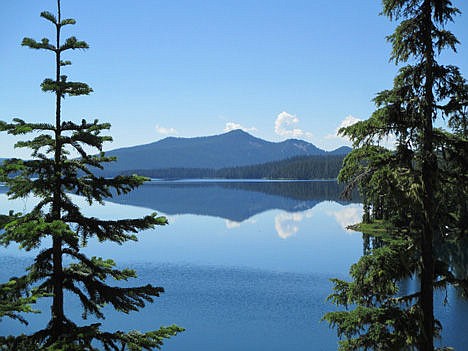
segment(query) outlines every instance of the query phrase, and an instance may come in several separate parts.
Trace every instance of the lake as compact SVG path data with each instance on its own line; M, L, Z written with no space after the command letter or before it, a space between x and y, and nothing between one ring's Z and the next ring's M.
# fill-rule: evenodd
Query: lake
M151 181L128 195L115 197L104 206L87 206L81 198L75 197L76 201L85 208L84 212L99 217L112 219L139 216L155 211L168 217L170 225L140 233L140 241L122 246L90 242L84 250L87 254L114 259L121 266L129 266L137 270L139 277L133 283L149 283L164 287L166 292L139 313L119 314L108 308L103 324L106 329L134 329L147 330L174 323L186 328L185 332L168 341L163 349L168 351L287 350L337 350L337 335L326 323L320 321L324 313L335 308L325 300L331 292L330 277L346 278L350 265L358 260L363 251L362 234L346 230L346 226L360 221L363 206L358 202L349 202L339 199L340 189L334 182L200 181ZM460 298L455 290L448 290L448 304L442 304L445 293L438 294L436 314L444 326L444 343L462 350L468 343L468 303ZM10 247L0 249L0 265L9 268L0 271L0 281L5 281L12 275L21 273L34 255ZM0 324L0 335L26 333L42 328L49 317L46 300L41 305L45 313L29 317L31 324L26 327L6 318ZM0 214L10 209L26 210L36 203L34 199L7 201L4 188L0 187ZM80 315L79 301L67 299L67 313L77 319Z

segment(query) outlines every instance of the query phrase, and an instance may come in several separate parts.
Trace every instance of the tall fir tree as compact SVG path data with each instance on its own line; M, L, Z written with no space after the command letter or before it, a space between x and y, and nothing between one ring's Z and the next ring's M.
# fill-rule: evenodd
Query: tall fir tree
M102 152L103 142L112 141L111 137L101 134L110 128L110 124L83 120L78 123L62 120L62 101L67 96L89 95L93 90L85 83L70 81L61 71L72 62L63 59L63 55L71 50L88 49L88 44L73 37L62 40L61 36L63 27L76 24L74 19L62 18L61 1L57 0L57 14L42 11L41 16L55 27L56 35L54 43L46 37L40 41L25 37L21 45L34 49L51 52L55 59L55 77L45 79L41 85L43 91L55 94L55 120L51 123L28 123L20 119L14 119L12 123L0 122L0 130L16 136L34 133L32 140L20 141L14 146L32 149L31 160L9 159L0 167L0 177L9 187L8 195L11 200L33 195L40 200L29 213L10 213L0 218L0 243L4 245L16 243L25 250L41 249L24 276L12 278L7 283L0 285L0 317L10 317L26 323L25 312L34 312L33 305L40 297L51 296L51 319L45 328L30 335L0 337L0 350L152 350L161 347L164 339L175 335L183 329L174 325L147 332L133 331L106 332L100 329L100 323L81 326L69 319L64 310L65 300L75 296L81 302L84 317L92 315L98 318L104 318L102 307L111 304L115 310L126 313L137 311L163 292L163 288L150 285L132 287L112 286L112 280L123 281L136 277L135 271L128 269L116 269L113 260L86 256L81 250L90 238L122 244L131 240L136 241L138 231L167 224L166 218L153 214L135 219L103 220L85 215L69 194L75 194L84 197L89 204L97 203L103 204L104 199L116 194L126 193L139 186L148 179L138 176L120 176L110 179L93 175L93 169L103 168L104 163L114 161ZM79 154L78 158L70 157L71 149ZM43 246L50 242L51 247ZM86 150L95 150L93 154Z
M460 286L467 292L467 272L462 270L456 274L449 257L442 252L458 247L462 253L467 250L468 232L467 219L468 185L468 143L466 125L468 109L468 85L456 66L440 64L437 60L439 54L446 48L456 51L457 39L446 27L460 11L448 0L383 0L383 14L400 23L388 38L393 48L391 58L396 64L411 62L399 70L392 89L380 92L375 99L377 109L370 118L340 131L352 140L355 148L345 160L339 179L348 183L349 187L358 186L364 198L364 220L357 228L362 231L367 242L365 254L351 269L352 282L334 280L335 292L329 297L333 302L351 309L326 314L324 318L337 328L339 336L345 339L339 343L342 350L376 349L380 350L415 349L427 351L434 350L434 338L439 335L442 326L434 318L434 289L445 288L450 284ZM416 274L421 286L415 293L403 294L399 289L402 280L411 279ZM378 145L382 139L392 135L396 137L396 150L388 150ZM434 128L436 119L446 119L448 129Z

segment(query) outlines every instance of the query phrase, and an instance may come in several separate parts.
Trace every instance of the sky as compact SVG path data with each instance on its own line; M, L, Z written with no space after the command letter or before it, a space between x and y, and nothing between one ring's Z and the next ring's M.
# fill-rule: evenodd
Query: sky
M385 39L397 25L380 15L382 1L374 0L282 0L174 0L170 1L150 0L62 0L62 16L76 18L77 25L65 27L64 36L75 36L91 45L89 50L67 52L64 58L74 63L62 71L70 80L87 82L95 90L90 96L66 97L63 106L63 120L97 119L113 124L110 133L115 140L105 148L110 149L153 142L169 136L190 137L220 134L233 129L241 128L257 137L276 142L291 138L304 139L327 151L348 143L335 134L339 127L370 116L374 109L372 100L377 92L390 88L398 67L389 61L390 45ZM16 117L32 122L54 120L54 96L40 91L41 80L54 75L54 56L50 53L23 48L20 44L23 37L54 38L52 25L38 16L42 10L55 12L56 0L0 0L0 78L0 120L8 121ZM452 0L463 13L447 28L453 31L461 42L456 55L445 54L440 61L459 66L467 78L468 74L468 5L466 1ZM0 134L0 157L27 157L27 152L12 148L17 138Z

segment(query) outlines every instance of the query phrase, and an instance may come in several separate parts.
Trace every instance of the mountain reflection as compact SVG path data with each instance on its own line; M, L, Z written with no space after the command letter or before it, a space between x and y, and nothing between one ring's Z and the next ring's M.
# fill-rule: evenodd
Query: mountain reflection
M335 201L343 204L350 203L344 201L339 197L343 188L334 181L304 181L298 182L280 181L157 181L151 181L131 193L114 197L110 201L122 204L144 207L169 215L188 214L202 215L223 218L229 221L230 225L244 221L257 214L274 209L278 209L292 213L303 212L312 208L323 201ZM294 232L294 226L288 230Z

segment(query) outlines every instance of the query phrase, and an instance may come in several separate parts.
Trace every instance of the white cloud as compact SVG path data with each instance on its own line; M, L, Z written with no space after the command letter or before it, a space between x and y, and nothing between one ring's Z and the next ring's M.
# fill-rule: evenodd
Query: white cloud
M243 125L233 122L227 122L224 129L224 132L228 132L234 130L240 129L246 132L256 131L257 129L254 127L247 128L242 126Z
M348 115L341 121L339 125L336 129L334 134L329 134L325 136L325 139L336 139L349 140L339 135L338 134L339 129L350 126L362 120L358 118L351 115Z
M155 126L156 131L160 134L166 135L173 134L177 134L177 133L176 129L172 128L168 128L158 125Z
M358 122L362 120L358 118L351 115L348 115L340 124L338 128L339 129L345 127L347 127L353 125Z
M335 134L330 134L325 136L325 139L332 139L336 140L349 141L348 137L343 137L338 134L339 129L347 127L352 125L358 122L362 121L362 119L355 117L349 114L345 119L341 121L340 125L335 129ZM375 142L384 147L391 149L395 149L396 141L396 136L392 133L381 139L375 138Z
M298 222L301 222L303 219L303 215L300 213L279 213L275 218L275 228L277 232L279 237L283 239L287 239L297 233L299 230Z
M304 131L301 129L293 127L299 123L299 118L284 111L277 116L275 123L275 133L281 136L297 138L311 138L313 134Z

